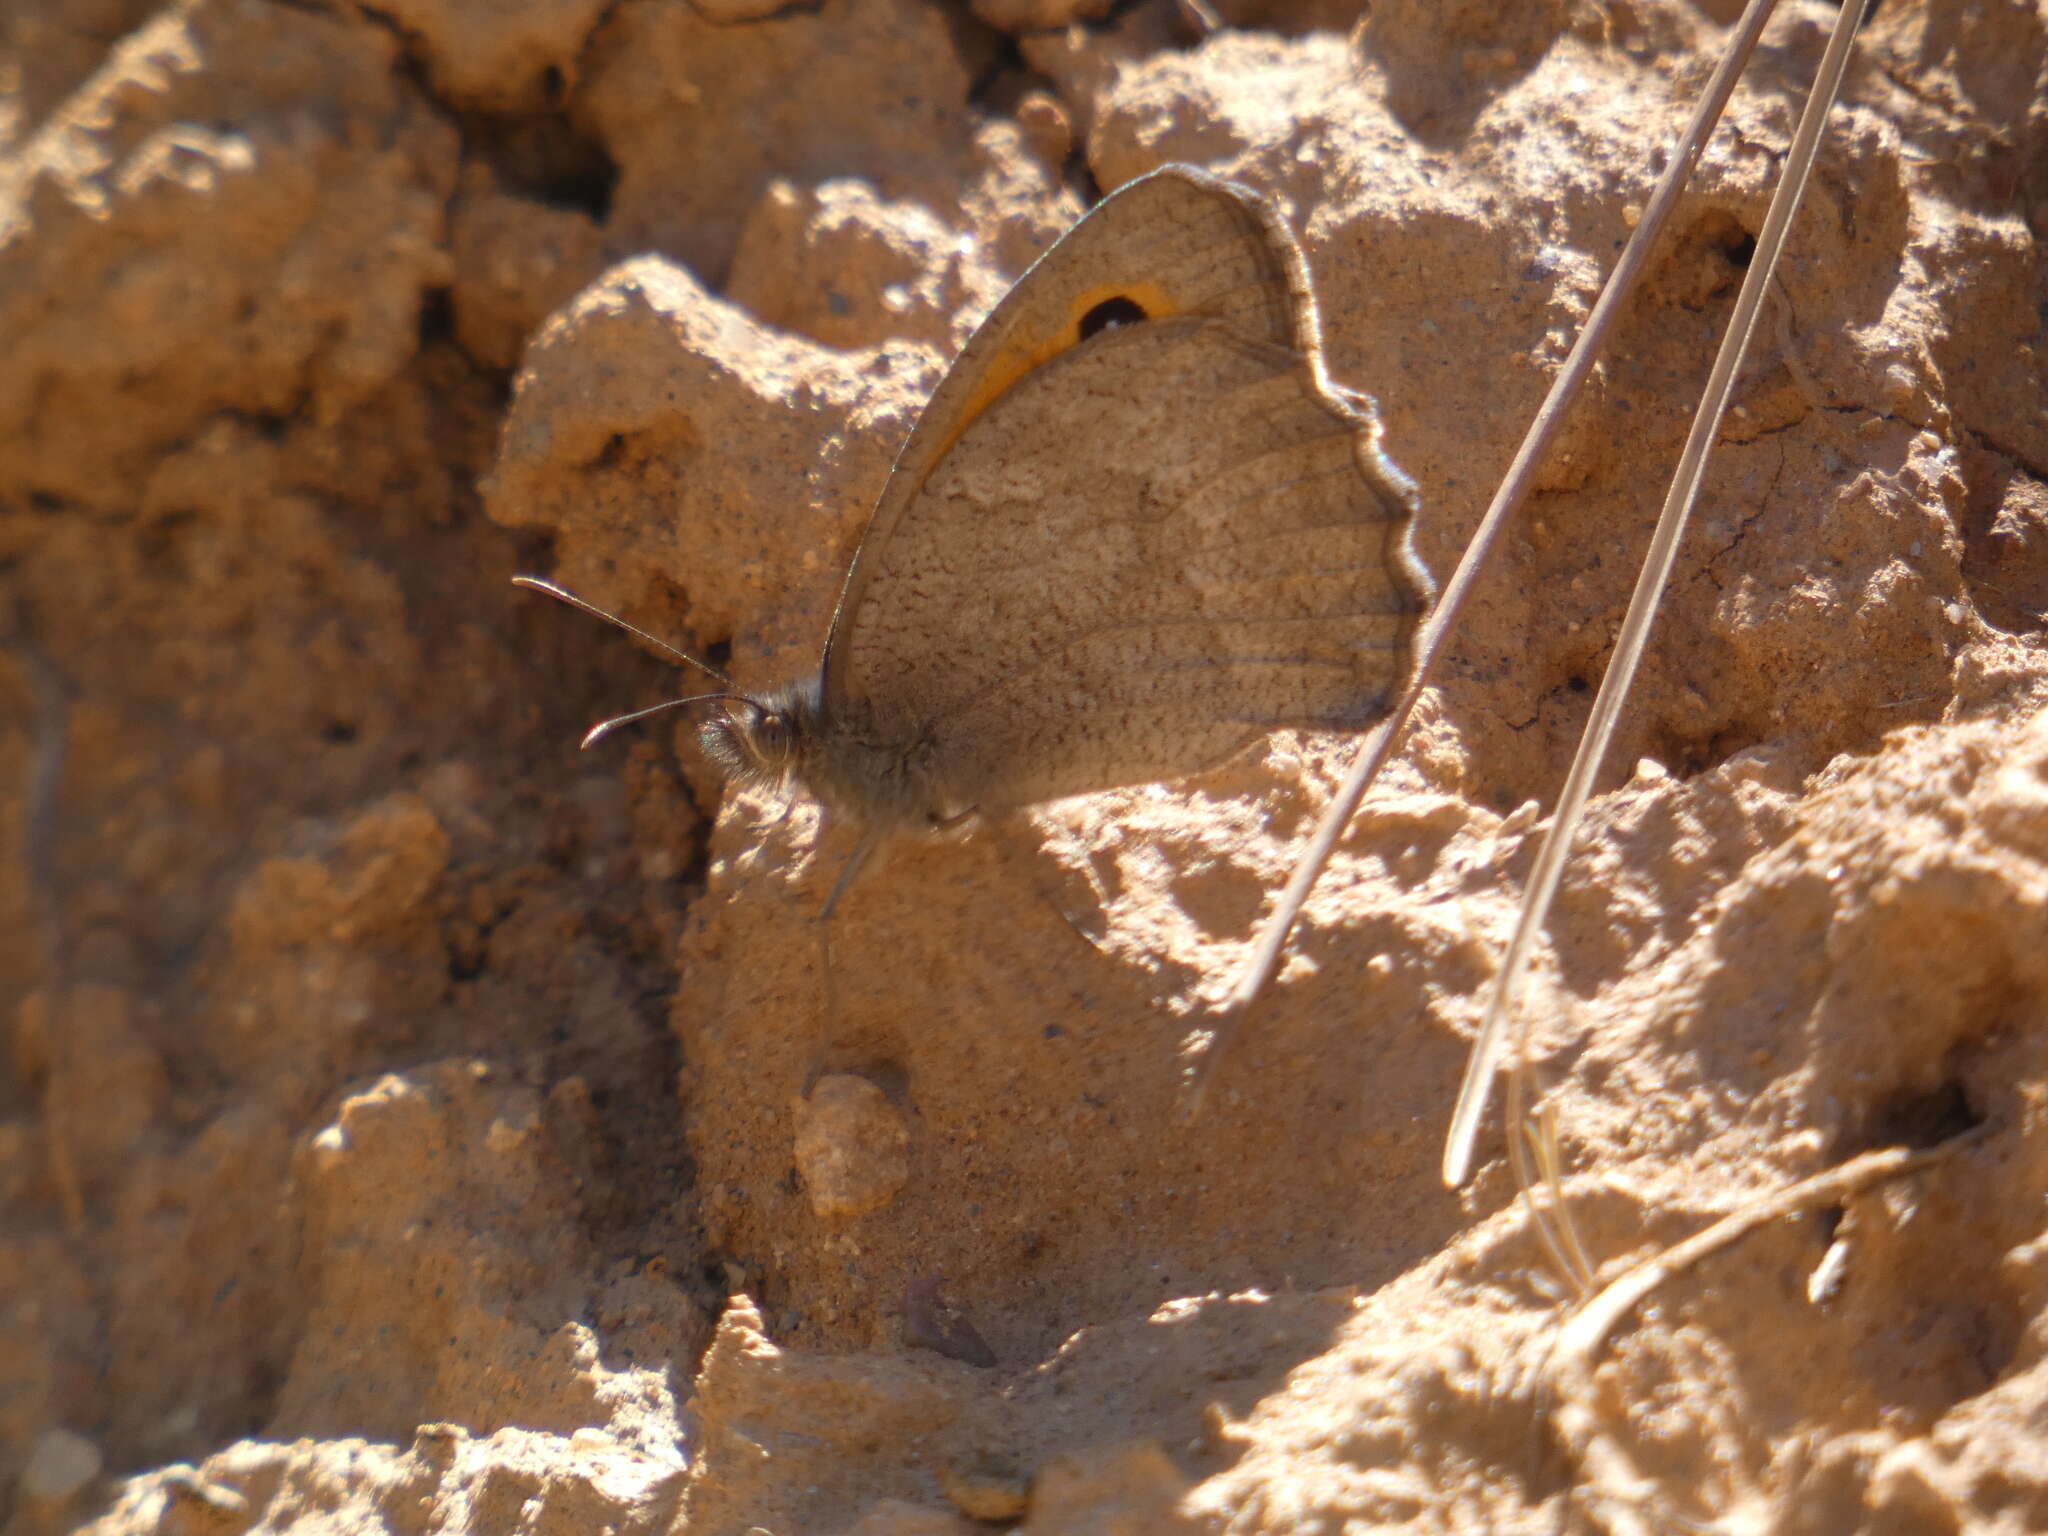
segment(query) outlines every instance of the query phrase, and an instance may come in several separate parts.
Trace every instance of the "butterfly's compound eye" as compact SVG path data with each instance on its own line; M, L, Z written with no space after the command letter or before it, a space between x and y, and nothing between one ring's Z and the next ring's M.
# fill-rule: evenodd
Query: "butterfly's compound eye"
M790 749L790 729L787 717L779 712L763 711L755 722L753 732L753 741L756 752L763 764L772 767L780 767L786 762Z

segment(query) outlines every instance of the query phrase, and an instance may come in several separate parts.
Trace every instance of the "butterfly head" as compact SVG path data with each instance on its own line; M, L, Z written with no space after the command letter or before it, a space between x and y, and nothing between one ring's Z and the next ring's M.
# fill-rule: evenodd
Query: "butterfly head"
M782 786L798 775L808 744L816 739L823 695L816 679L774 690L757 698L730 700L700 728L700 743L727 778L744 786Z

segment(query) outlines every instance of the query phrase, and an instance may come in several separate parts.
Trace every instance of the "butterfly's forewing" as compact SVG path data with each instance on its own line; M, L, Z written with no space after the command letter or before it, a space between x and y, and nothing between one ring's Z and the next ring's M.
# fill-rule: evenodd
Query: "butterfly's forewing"
M827 652L826 705L836 728L925 757L961 806L991 810L1114 785L1173 777L1213 764L1277 725L1359 726L1375 717L1406 672L1410 638L1429 583L1408 549L1409 491L1378 453L1373 418L1323 377L1307 271L1283 223L1246 190L1176 167L1135 182L1104 202L1025 276L969 344L905 448L850 573Z

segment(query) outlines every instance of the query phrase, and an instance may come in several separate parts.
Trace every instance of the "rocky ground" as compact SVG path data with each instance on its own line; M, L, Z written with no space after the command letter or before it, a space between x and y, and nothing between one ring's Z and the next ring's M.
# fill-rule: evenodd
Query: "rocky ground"
M1180 1073L1350 747L1290 733L1203 778L1050 804L965 841L901 848L834 916L829 994L815 917L849 844L807 804L723 789L679 716L577 753L582 728L675 691L663 661L506 578L549 574L763 686L814 667L839 579L906 430L978 318L1095 197L1168 160L1206 165L1269 194L1298 230L1320 288L1331 372L1380 399L1391 454L1422 486L1421 554L1446 575L1648 192L1735 8L1730 0L1484 5L1223 0L1220 28L1165 0L816 0L388 0L375 8L249 0L13 0L0 15L0 1528L9 1536L265 1530L797 1533L1546 1530L1714 1520L1795 1533L2048 1528L2048 268L2048 10L1887 0L1868 26L1532 990L1576 1220L1604 1274L1865 1149L1979 1134L1937 1167L1766 1228L1670 1281L1607 1342L1583 1407L1634 1471L1624 1486L1555 1428L1541 1370L1572 1297L1517 1206L1496 1129L1472 1189L1445 1192L1436 1165L1464 1050L1833 11L1785 5L1603 367L1387 779L1356 821L1217 1094L1192 1128L1174 1118Z

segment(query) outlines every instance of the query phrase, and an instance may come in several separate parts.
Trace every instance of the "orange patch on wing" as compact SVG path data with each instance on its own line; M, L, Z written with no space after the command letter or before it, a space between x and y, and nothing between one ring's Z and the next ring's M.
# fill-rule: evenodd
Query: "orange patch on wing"
M1058 328L1050 333L1013 334L989 361L973 394L968 397L933 462L943 457L986 409L1024 377L1081 343L1080 327L1085 317L1103 303L1122 297L1140 306L1149 321L1178 314L1181 308L1162 286L1150 281L1103 283L1076 294Z

